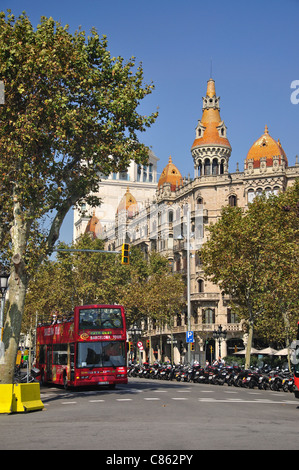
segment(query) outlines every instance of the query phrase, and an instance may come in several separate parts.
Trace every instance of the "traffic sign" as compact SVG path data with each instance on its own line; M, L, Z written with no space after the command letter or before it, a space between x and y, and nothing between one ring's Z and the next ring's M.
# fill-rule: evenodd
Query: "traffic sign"
M187 331L186 334L186 342L189 343L193 343L194 341L194 332L192 331Z
M143 344L141 341L138 341L137 343L137 347L140 348L138 349L142 351L144 349Z

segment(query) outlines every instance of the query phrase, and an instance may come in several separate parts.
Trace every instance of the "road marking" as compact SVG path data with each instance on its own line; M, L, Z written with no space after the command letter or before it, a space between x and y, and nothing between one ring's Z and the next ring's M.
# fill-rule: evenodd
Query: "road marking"
M132 399L130 398L124 398L120 399L116 399L116 401L124 402L125 401L132 401Z
M179 397L177 398L170 398L173 400L178 400L176 401L180 400L182 401L183 400L188 400L188 398Z
M93 403L100 402L105 402L105 400L101 399L97 399L93 400L89 400L89 402Z
M157 401L161 399L159 398L154 397L150 397L148 398L144 398L144 400L151 401Z
M77 404L77 402L75 401L71 402L73 401L70 401L66 402L62 402L63 405Z
M296 402L294 401L288 400L278 401L267 399L259 399L251 400L237 399L230 398L232 399L225 399L205 398L198 398L198 401L202 402L221 403L244 403L265 404L296 404Z

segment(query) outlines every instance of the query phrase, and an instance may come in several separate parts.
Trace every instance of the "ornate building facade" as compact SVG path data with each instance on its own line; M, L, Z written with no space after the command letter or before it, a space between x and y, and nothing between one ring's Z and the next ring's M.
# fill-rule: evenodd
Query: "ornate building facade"
M220 98L216 95L214 79L207 81L207 91L203 99L202 116L195 129L195 139L191 148L191 153L194 163L194 179L184 178L170 158L159 179L154 197L143 205L142 210L135 210L138 197L131 189L126 191L126 203L117 211L116 224L104 233L107 249L119 249L124 241L137 245L146 253L155 250L167 256L174 272L179 272L184 276L189 294L186 304L186 311L177 313L171 332L167 324L160 328L148 321L144 333L144 340L149 339L150 348L145 354L150 359L171 359L171 349L170 338L173 338L174 362L184 362L187 356L186 333L189 324L194 333L195 341L192 359L204 364L205 360L212 360L219 355L219 346L223 357L245 347L246 339L242 325L230 310L229 298L223 295L217 285L205 280L197 250L206 239L206 227L220 217L222 207L228 205L246 208L256 195L262 192L276 193L286 190L299 176L299 165L297 159L294 166L289 166L287 157L279 141L270 136L267 126L260 138L255 141L249 150L245 159L243 171L229 172L229 160L232 150L227 134L227 129L220 115ZM227 333L226 339L220 343L213 338L213 333L220 325ZM130 207L130 199L134 206Z
M99 189L96 194L101 200L101 205L95 209L86 204L83 208L83 214L77 209L74 210L74 224L73 237L74 243L84 232L92 233L95 237L100 237L102 232L114 225L115 219L115 214L127 188L136 196L140 210L146 202L151 200L155 193L157 185L157 165L158 159L152 151L149 151L149 158L147 166L139 165L132 161L126 172L114 173L106 177L103 174L100 178Z

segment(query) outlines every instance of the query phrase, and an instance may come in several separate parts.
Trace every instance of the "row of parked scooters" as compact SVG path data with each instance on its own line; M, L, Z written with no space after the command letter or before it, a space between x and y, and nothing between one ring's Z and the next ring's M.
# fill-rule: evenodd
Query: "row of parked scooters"
M222 385L226 384L229 386L264 389L265 390L270 389L274 391L294 392L294 384L293 375L289 370L277 368L273 370L268 365L260 369L252 369L246 370L238 366L226 366L222 365L201 367L199 364L189 365L176 365L156 363L152 364L145 363L141 366L136 364L128 367L128 377L139 377L148 379L173 380L184 382L189 382L209 384Z

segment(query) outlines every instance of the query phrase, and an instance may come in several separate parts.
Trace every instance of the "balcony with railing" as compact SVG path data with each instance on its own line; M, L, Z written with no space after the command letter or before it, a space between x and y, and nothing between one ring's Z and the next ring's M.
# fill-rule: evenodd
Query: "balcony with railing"
M191 297L190 295L191 301L198 301L211 300L216 301L220 300L220 293L218 292L200 292L196 293L191 293Z
M145 336L148 335L152 336L157 335L166 335L175 334L186 333L187 329L187 325L173 326L171 329L168 325L164 325L158 327L154 329L151 329L143 333ZM219 324L213 323L196 323L191 325L191 330L195 332L202 333L207 333L207 334L211 333L218 328ZM242 323L238 323L221 323L221 325L228 333L243 332Z

